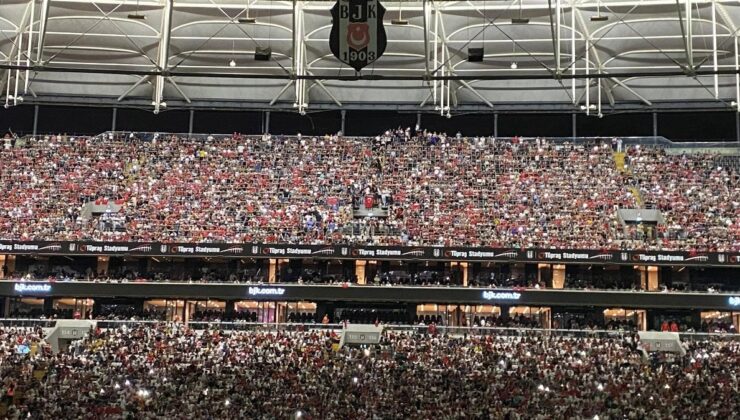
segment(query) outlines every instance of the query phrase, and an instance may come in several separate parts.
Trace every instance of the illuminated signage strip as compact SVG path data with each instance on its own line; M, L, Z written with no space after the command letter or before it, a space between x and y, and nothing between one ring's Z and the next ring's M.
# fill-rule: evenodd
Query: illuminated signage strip
M521 293L515 292L503 292L483 291L482 297L487 300L519 300L521 297Z
M282 288L270 287L248 287L248 294L252 296L281 296L285 293L286 289Z
M730 306L740 306L740 296L730 296L728 300Z
M42 284L34 283L15 283L14 288L15 292L24 293L30 292L35 293L47 293L51 291L51 285L46 283Z

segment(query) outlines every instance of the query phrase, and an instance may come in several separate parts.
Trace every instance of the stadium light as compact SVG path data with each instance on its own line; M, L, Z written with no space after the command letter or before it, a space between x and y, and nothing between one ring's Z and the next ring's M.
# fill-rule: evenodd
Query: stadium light
M256 18L249 16L249 1L247 0L245 7L245 16L238 19L239 24L251 24L256 23Z
M408 20L403 19L402 14L402 5L400 1L399 3L399 14L397 19L392 19L391 22L392 25L408 25Z
M518 17L513 18L511 19L511 23L512 25L523 24L527 24L529 23L529 19L522 16L522 6L523 0L520 0L519 4Z
M139 14L139 0L137 0L135 13L131 14L128 14L128 19L135 20L146 20L146 16L141 14Z
M471 62L482 62L484 57L484 50L481 46L477 48L468 48L468 61Z
M590 20L593 22L603 22L608 20L608 16L602 15L601 16L600 9L600 1L598 1L597 4L597 13L595 16L591 16Z
M269 61L271 57L271 48L269 47L262 48L258 47L255 51L254 57L255 61Z

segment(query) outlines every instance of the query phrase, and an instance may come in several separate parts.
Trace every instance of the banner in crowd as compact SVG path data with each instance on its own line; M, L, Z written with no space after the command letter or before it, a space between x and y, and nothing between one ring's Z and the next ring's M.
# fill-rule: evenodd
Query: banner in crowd
M401 260L495 262L517 261L528 262L563 263L620 264L667 265L705 265L740 266L740 252L711 253L697 252L661 251L579 250L555 250L500 248L429 247L334 245L247 244L211 243L186 244L182 243L132 243L110 242L22 242L0 241L0 254L33 255L150 256L211 257L215 256L265 258L329 258L363 260Z

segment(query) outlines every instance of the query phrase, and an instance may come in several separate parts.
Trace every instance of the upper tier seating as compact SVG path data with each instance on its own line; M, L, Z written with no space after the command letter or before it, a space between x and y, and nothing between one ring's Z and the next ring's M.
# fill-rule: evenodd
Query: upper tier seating
M740 249L738 230L737 175L731 168L721 172L733 182L721 181L712 172L694 171L691 178L679 167L646 155L644 150L630 159L634 175L624 174L615 167L610 143L597 141L557 144L541 139L450 138L442 135L395 130L373 138L233 136L195 140L172 136L145 141L134 137L99 136L94 138L49 137L0 151L0 178L5 199L0 202L0 239L31 240L109 240L132 241L336 243L582 248ZM652 200L650 183L680 190L691 181L696 189L689 200L677 210L684 213L690 208L692 238L712 233L712 239L680 241L663 234L661 240L646 242L627 235L615 216L617 208L634 208L638 204L627 186L637 177L648 202ZM353 218L353 202L358 207L369 194L390 211L387 218ZM89 218L82 214L84 202L110 200L123 204L121 213ZM651 165L659 165L663 176L653 179ZM704 178L712 181L711 188L698 188ZM698 156L688 158L707 162L710 157ZM719 190L722 198L711 198Z

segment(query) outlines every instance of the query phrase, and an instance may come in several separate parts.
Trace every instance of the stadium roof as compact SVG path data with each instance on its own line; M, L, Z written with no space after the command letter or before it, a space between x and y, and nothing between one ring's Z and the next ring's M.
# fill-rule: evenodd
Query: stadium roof
M738 31L740 4L734 0L638 0L402 1L384 1L388 46L384 56L358 73L332 56L328 41L333 1L206 0L31 0L4 0L0 2L0 95L10 106L20 102L87 104L180 108L239 108L312 110L338 108L384 108L434 111L439 113L496 110L607 112L629 109L732 109L738 97ZM467 61L469 47L484 47L484 61L476 63ZM270 61L255 61L254 50L269 47L273 51Z

